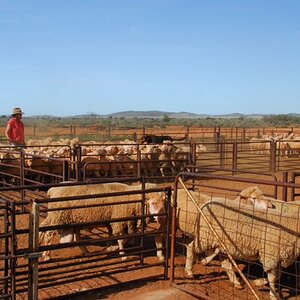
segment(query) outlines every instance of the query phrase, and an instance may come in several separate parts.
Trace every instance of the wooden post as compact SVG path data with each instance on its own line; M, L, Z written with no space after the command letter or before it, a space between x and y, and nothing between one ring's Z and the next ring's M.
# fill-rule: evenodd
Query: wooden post
M186 129L186 136L188 139L190 132L190 126L187 126Z

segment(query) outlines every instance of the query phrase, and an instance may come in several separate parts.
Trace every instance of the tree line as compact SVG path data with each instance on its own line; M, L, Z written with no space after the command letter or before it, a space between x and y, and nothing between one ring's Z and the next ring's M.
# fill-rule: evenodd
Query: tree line
M23 120L26 126L49 126L68 127L73 124L84 127L97 126L105 128L109 126L111 127L128 128L141 128L145 126L149 128L156 126L160 126L161 127L174 125L175 126L215 127L217 126L226 127L238 127L242 128L257 127L300 127L300 116L289 114L280 114L278 115L263 115L256 117L243 116L235 117L216 117L194 118L172 118L167 115L165 115L159 118L141 118L109 117L105 118L92 115L81 117L65 117L37 116L28 117L24 116ZM0 125L1 127L5 126L9 118L8 116L2 115L0 118Z

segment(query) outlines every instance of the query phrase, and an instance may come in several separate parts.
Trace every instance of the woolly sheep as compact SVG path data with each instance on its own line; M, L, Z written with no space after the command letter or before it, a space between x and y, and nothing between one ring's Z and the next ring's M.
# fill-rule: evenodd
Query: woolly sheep
M194 204L189 198L185 190L179 189L177 192L177 204L176 202L177 210L177 225L179 230L183 232L188 236L193 237L195 229L193 225L197 222L198 214ZM275 209L275 205L272 203L271 198L265 197L261 189L256 186L250 186L241 191L235 199L231 200L227 199L229 201L240 204L246 204L250 205L254 209L262 210ZM209 196L199 191L189 191L189 192L196 202L200 208L205 202L216 200L224 198ZM235 274L228 265L228 262L222 262L222 266L226 271L228 275L230 280L234 283L237 288L240 288L241 286ZM205 251L213 254L208 256L201 260L201 263L205 265L209 264L219 253L221 249L217 248L209 249L213 251ZM189 277L193 276L192 270L186 270Z
M299 213L286 213L282 212L279 214L270 210L255 210L251 206L234 202L223 199L219 199L206 202L201 208L201 210L207 218L230 253L234 258L245 259L250 261L259 260L262 264L264 270L267 274L267 278L270 286L270 292L269 294L271 299L279 299L278 295L275 291L275 283L278 278L279 270L282 267L286 268L292 264L300 254L300 245L298 237L298 233L300 229L299 217ZM202 216L198 213L198 218L194 228L195 235L193 241L187 245L186 271L192 272L194 253L201 253L207 250L219 248L224 253L223 247L210 229Z
M193 234L194 230L193 225L196 223L197 213L195 213L195 206L193 202L189 198L185 190L183 189L178 189L176 197L177 201L176 205L177 209L177 221L179 230L188 234ZM236 203L251 204L257 209L267 210L268 209L273 209L276 207L274 205L268 197L265 197L261 189L256 186L251 186L246 188L239 193L235 199L228 201L235 201ZM202 192L198 191L194 191L190 190L189 193L193 196L198 206L202 206L205 202L215 200L221 199L223 198L206 195ZM191 229L189 224L192 225Z
M122 202L142 199L140 194L133 194L131 195L114 196L108 197L83 199L79 201L77 200L69 200L61 202L51 202L47 205L49 209L56 209L70 207L66 210L61 210L49 211L45 220L41 223L40 227L55 225L74 224L79 223L101 221L119 218L124 218L142 214L141 202L129 203L122 205L109 205L101 206L102 203ZM141 190L142 188L141 184L131 186L120 183L102 183L102 184L70 186L53 187L48 190L47 195L51 198L71 197L83 195L88 195ZM154 192L146 194L146 200L150 214L165 213L164 202L164 196L162 192ZM124 221L120 222L111 222L112 235L117 236L124 234L125 228L128 227L128 234L132 233L135 229L134 225L135 221ZM46 231L40 233L40 243L50 245L54 236L54 231ZM74 237L74 232L69 230L62 230L61 235L61 243L66 242L72 242ZM123 254L124 244L124 239L118 239L120 254ZM157 248L162 248L162 237L158 236L155 239ZM43 256L45 261L50 259L50 251L44 251ZM75 206L92 205L99 204L100 206L94 207L87 207L76 209ZM161 250L157 250L157 255L160 260L165 260ZM146 184L146 189L158 187L154 184ZM79 237L79 232L75 231L77 241ZM85 252L85 248L81 247L81 251Z

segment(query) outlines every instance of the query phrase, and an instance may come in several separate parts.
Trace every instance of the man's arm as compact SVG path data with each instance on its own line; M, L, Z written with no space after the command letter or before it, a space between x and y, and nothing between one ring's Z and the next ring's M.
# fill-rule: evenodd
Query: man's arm
M12 142L10 136L11 131L11 127L10 123L8 123L5 131L5 135L7 139L9 142L10 144Z

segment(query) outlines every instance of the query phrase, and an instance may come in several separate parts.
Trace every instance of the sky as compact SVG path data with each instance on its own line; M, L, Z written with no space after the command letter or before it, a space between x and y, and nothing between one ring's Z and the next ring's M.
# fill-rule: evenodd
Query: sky
M106 0L0 0L0 115L9 115L14 107L21 107L26 116L43 115L68 116L93 113L104 115L122 111L139 111L158 110L166 112L190 112L200 114L277 114L300 113L300 0Z

